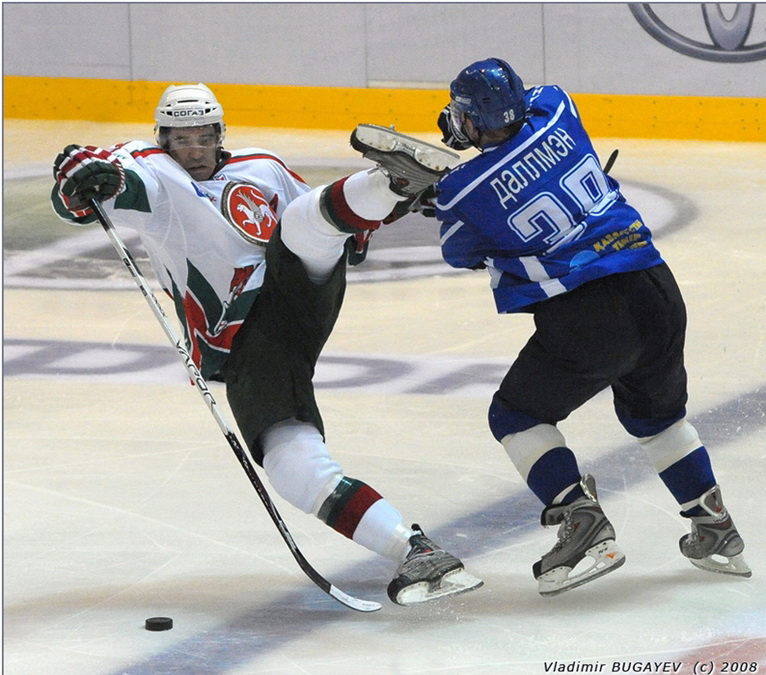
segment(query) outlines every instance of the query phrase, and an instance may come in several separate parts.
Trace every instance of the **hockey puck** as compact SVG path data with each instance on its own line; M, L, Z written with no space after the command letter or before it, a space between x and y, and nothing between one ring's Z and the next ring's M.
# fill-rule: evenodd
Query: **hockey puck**
M166 617L152 617L146 619L145 624L146 630L153 631L163 631L173 629L173 622L172 618Z

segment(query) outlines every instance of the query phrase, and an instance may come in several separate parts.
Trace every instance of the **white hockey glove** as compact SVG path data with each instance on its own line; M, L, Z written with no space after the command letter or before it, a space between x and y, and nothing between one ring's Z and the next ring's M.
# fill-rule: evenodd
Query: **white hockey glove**
M59 154L54 162L53 171L58 187L58 192L66 209L78 218L92 213L88 204L91 199L103 201L116 197L125 187L125 172L118 158L106 150L93 146L80 146L72 144L68 146Z

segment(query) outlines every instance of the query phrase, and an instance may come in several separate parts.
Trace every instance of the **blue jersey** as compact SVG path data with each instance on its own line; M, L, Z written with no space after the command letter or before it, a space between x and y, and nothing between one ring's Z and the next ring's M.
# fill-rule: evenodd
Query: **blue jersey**
M455 268L488 268L498 313L521 311L533 303L564 293L590 280L617 273L649 268L663 262L639 213L623 199L618 182L604 173L574 104L566 92L555 86L542 86L527 91L528 115L519 134L497 146L483 149L481 154L454 169L440 181L436 215L441 223L441 246L444 259Z

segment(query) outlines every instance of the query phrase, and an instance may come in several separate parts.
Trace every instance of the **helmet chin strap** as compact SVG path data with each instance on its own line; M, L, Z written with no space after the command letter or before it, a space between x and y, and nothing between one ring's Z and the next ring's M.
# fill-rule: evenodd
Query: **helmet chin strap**
M219 146L216 161L216 166L211 177L216 174L231 156L231 154L223 149L224 148Z
M465 115L464 114L462 124L462 131L474 147L480 150L484 147L482 141L483 133L478 129L469 116Z

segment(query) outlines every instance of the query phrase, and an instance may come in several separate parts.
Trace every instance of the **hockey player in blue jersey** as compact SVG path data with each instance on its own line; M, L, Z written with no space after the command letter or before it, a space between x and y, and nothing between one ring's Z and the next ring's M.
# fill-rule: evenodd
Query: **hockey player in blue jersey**
M680 541L681 553L700 569L748 577L752 574L742 555L744 544L724 506L707 450L686 417L687 378L684 366L685 306L677 285L640 214L622 196L618 182L605 173L570 96L558 86L526 88L509 64L493 57L467 66L450 85L451 100L438 119L446 144L454 149L479 148L480 154L454 169L437 184L436 215L440 221L443 258L455 268L487 269L498 313L528 312L534 315L535 331L510 368L494 396L489 411L489 427L544 508L541 519L544 526L560 525L557 544L532 567L542 595L555 595L620 568L626 558L615 542L615 531L598 502L593 476L583 475L557 424L603 389L611 386L616 414L627 432L638 439L692 528Z

